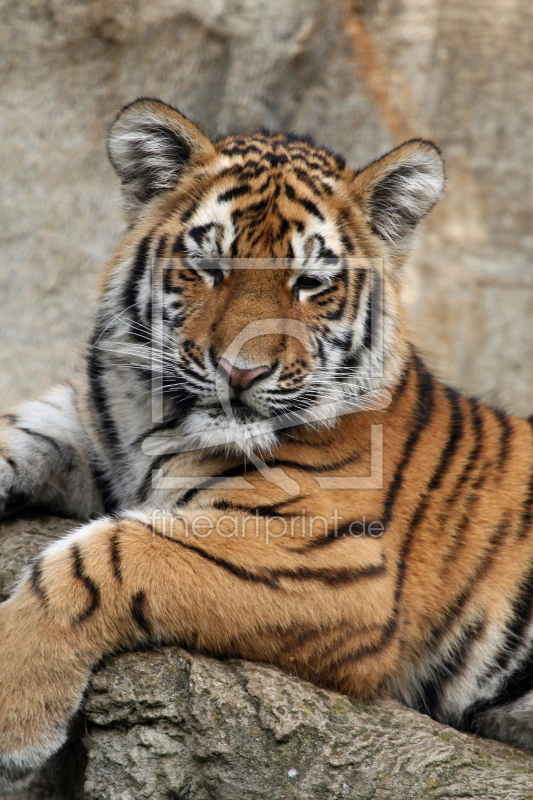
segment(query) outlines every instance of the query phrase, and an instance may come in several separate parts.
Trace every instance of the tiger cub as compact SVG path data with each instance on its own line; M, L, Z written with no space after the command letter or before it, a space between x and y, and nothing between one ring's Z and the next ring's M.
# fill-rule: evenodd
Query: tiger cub
M14 787L62 746L94 665L107 653L152 643L176 643L208 653L268 662L319 685L365 699L386 693L447 724L533 748L533 422L515 418L458 394L432 377L408 340L400 294L402 265L410 250L414 229L442 194L445 173L438 149L428 141L411 140L360 171L350 171L342 159L304 138L268 131L211 141L181 113L156 100L139 100L124 108L110 127L108 155L122 182L128 228L105 272L83 381L58 388L0 419L0 509L4 516L31 505L44 505L56 513L92 519L47 548L27 569L10 599L0 606L0 786Z

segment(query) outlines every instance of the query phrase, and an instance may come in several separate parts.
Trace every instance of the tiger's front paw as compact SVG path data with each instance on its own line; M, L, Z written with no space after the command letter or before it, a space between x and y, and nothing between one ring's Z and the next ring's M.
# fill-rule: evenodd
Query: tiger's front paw
M69 650L60 631L51 628L45 611L23 586L11 599L0 605L0 791L11 790L21 785L61 747L67 737L69 723L79 706L88 679L89 671L86 661L80 654Z

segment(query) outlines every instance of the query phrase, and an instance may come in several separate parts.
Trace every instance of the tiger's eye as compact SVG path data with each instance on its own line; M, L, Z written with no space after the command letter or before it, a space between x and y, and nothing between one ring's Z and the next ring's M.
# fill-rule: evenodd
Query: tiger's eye
M212 262L206 261L201 264L201 268L211 276L213 280L213 286L215 287L221 283L224 276L223 272L220 268L215 266L211 266Z
M223 273L221 269L212 269L211 273L213 277L213 284L215 287L221 283L223 279Z
M297 280L295 284L295 289L314 289L318 288L322 285L322 281L315 277L308 275L301 275Z

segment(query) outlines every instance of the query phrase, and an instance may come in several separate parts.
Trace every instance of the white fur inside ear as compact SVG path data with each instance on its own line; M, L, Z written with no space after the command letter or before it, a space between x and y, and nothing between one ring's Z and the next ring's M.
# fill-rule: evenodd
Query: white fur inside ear
M411 232L422 218L428 213L440 197L444 187L444 174L443 163L437 149L427 143L416 149L409 148L405 156L400 153L397 160L391 160L373 186L370 198L370 218L373 229L381 238L391 243L397 242Z
M159 192L170 189L178 182L180 175L191 156L191 143L187 136L179 133L170 127L166 127L157 115L145 111L140 115L132 115L121 125L119 120L110 133L109 142L109 150L111 159L122 180L125 193L132 196L139 202L144 202Z
M212 145L196 126L176 110L160 101L147 99L137 101L122 110L110 128L108 139L109 158L121 179L127 214L135 216L143 204L162 192L172 189L180 180L184 171L191 161L212 150Z

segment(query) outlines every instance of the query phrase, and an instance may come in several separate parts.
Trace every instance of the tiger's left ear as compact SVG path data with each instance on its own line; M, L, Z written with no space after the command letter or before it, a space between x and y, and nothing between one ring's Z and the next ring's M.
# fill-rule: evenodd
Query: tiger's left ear
M422 140L410 140L354 175L353 191L363 210L371 229L385 244L393 257L402 258L408 251L412 232L418 223L431 209L442 194L445 180L444 165L439 149L430 142Z
M107 141L108 155L113 166L121 179L127 219L134 221L145 203L155 196L176 186L189 166L197 163L215 153L212 143L192 122L174 108L158 100L150 99L140 99L122 108L110 128Z

